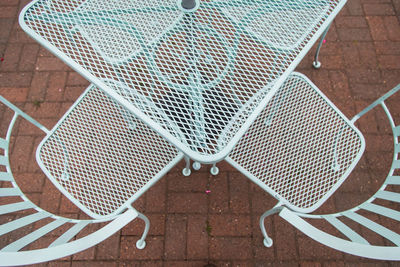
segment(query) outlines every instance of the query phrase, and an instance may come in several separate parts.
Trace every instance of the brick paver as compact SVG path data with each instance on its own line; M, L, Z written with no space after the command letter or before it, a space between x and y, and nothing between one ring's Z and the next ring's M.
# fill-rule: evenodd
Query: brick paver
M258 222L260 214L274 205L276 201L226 163L221 163L219 176L214 177L209 174L210 166L204 166L189 177L185 177L180 173L184 165L180 163L133 205L149 217L152 225L145 250L137 250L135 244L145 226L140 220L134 221L102 244L76 255L41 265L46 266L322 266L400 266L396 263L378 261L351 256L320 245L299 232L278 216L268 217L265 224L275 243L271 248L264 248ZM320 56L322 68L315 71L311 66L314 48L299 65L298 70L309 76L334 103L347 115L351 117L373 100L400 82L400 0L348 0L347 4L333 23ZM0 93L48 127L53 126L85 89L88 82L32 40L19 28L17 16L28 0L0 0L0 59ZM349 207L358 201L364 200L378 187L390 164L392 142L378 114L367 118L358 124L360 129L366 132L367 150L358 167L342 187L320 210L328 212ZM35 147L43 136L23 121L16 128L11 157L14 171L23 189L32 200L50 211L71 216L82 216L76 207L59 193L40 171L34 162ZM10 116L0 107L0 120L6 121ZM400 107L394 112L400 116ZM4 132L3 124L0 129Z

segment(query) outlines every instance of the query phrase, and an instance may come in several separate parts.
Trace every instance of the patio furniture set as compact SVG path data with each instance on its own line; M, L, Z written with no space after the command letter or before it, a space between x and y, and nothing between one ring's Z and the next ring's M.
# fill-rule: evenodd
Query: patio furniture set
M224 160L278 200L278 204L260 217L260 225L266 248L274 243L265 230L264 219L271 214L277 213L300 231L324 245L358 256L384 260L400 260L400 237L399 230L386 228L363 214L367 212L392 220L395 226L400 219L398 187L400 183L398 172L400 165L400 127L395 124L385 101L400 89L400 84L349 120L306 76L293 70L320 37L313 66L319 68L318 54L330 24L345 4L346 0L246 0L127 0L34 0L24 8L19 17L21 26L26 33L92 83L52 129L48 129L2 97L0 101L14 111L6 136L0 139L0 146L3 152L0 163L4 168L0 174L0 198L13 199L0 207L0 214L11 219L0 225L0 237L8 243L0 249L0 265L21 265L49 261L76 253L102 242L136 218L145 220L144 234L136 243L137 249L145 249L150 223L146 217L132 207L133 203L182 159L186 162L183 174L188 176L203 164L212 164L211 173L218 176L218 162ZM369 200L349 210L332 214L318 215L310 214L323 204L347 178L362 156L365 146L364 137L355 124L359 118L379 105L385 111L393 133L394 147L393 163L384 184ZM71 219L47 212L30 201L19 188L13 176L9 160L9 148L13 127L19 116L44 131L45 136L36 151L36 160L43 172L63 194L92 219ZM308 219L326 221L340 233L335 236L313 226ZM384 245L373 245L363 234L363 227L385 238ZM38 249L34 244L50 235L54 239ZM93 225L100 225L97 230L86 236L79 234ZM25 234L13 240L6 235L19 231ZM41 221L47 221L40 228L30 227Z

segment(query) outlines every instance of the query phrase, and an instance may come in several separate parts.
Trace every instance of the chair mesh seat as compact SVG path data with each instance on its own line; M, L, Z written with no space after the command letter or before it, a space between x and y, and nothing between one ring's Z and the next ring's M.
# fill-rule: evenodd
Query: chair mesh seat
M94 83L108 79L108 84L103 89L124 98L126 104L137 108L149 119L161 126L160 132L191 157L208 161L217 161L225 157L227 151L223 149L232 145L231 141L259 104L267 95L282 75L287 75L316 38L344 4L345 0L265 0L240 1L236 0L196 0L200 7L193 12L184 12L179 0L76 0L72 1L38 0L21 14L22 27L26 32L64 60Z
M69 114L68 112L54 129L52 133L45 138L38 148L37 157L39 164L52 181L65 194L90 215L103 216L119 211L124 204L133 201L132 197L136 194L172 161L177 157L178 151L151 129L133 116L101 91L92 85Z
M230 160L239 165L241 170L247 173L266 190L292 208L297 210L314 209L318 207L322 200L332 193L348 175L360 158L364 148L364 140L361 134L348 119L337 110L315 86L311 85L309 80L299 74L292 74L286 81L272 100L241 139L229 156Z

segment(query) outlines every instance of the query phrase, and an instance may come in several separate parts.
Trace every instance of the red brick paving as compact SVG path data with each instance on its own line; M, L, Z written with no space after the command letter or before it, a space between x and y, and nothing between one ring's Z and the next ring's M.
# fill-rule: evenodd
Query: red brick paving
M136 250L135 244L145 225L140 221L133 221L118 233L99 245L76 255L40 265L47 266L207 266L278 266L398 266L398 263L377 261L344 254L318 244L296 230L278 216L267 218L266 224L274 242L273 248L265 248L262 244L262 238L258 224L260 214L274 205L275 200L250 182L227 163L220 163L220 174L214 177L209 174L210 166L202 166L201 171L194 171L190 177L185 177L180 173L184 163L180 163L133 205L148 216L152 223L145 250ZM312 50L300 64L298 70L310 77L347 116L352 116L373 100L400 82L400 0L349 0L332 25L321 53L322 68L318 70L311 69ZM16 104L48 127L53 126L89 83L32 40L19 28L17 18L20 9L30 1L0 0L0 57L5 58L0 64L0 94ZM358 168L339 191L320 209L327 212L351 206L354 202L361 201L377 188L390 163L391 145L378 114L367 118L359 123L359 128L367 133L367 154L361 161ZM40 133L26 123L20 123L17 128L15 144L12 148L13 169L23 188L34 201L50 211L75 216L77 209L57 191L38 169L35 163L24 163L30 160L34 161L34 146L41 138ZM9 116L0 108L0 118L5 121ZM377 138L382 132L383 138ZM399 107L396 115L400 115ZM4 125L0 128L4 133Z

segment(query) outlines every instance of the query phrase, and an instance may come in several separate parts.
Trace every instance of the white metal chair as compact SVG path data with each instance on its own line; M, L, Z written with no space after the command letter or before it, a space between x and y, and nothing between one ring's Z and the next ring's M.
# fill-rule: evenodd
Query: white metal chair
M400 133L400 126L395 124L393 117L385 103L388 98L400 90L400 84L363 110L352 119L353 123L375 107L380 105L383 109L387 117L392 130L394 145L394 151L393 160L387 176L384 182L377 192L364 202L356 207L343 211L332 214L316 215L310 215L292 211L284 207L279 213L279 215L305 234L317 241L325 245L344 252L359 256L376 259L385 260L400 260L400 230L399 226L400 216L399 204L400 200L399 188L400 182L399 172L400 164L400 157L399 159L400 147L399 141ZM325 223L334 227L342 236L327 233L314 226L308 221L310 219L319 219ZM380 238L380 243L376 244L365 236L365 231L369 231Z
M0 174L0 201L7 204L0 205L0 213L2 221L0 228L0 265L20 265L37 263L56 259L76 253L98 244L118 231L135 218L141 218L145 223L145 231L136 244L139 249L144 248L146 236L150 226L148 218L132 208L131 204L184 157L175 148L97 88L92 84L63 117L51 131L47 129L1 96L0 100L15 112L9 126L6 137L0 139L0 146L4 153L0 158L0 163L4 170ZM93 218L84 220L67 218L49 213L36 205L25 196L14 179L9 161L9 147L12 130L19 115L45 132L46 136L37 149L36 157L38 164L58 189L83 211ZM98 229L87 234L87 229Z
M399 85L370 105L349 121L304 75L293 73L287 80L269 106L265 109L228 157L227 161L238 169L245 175L279 200L277 205L263 214L260 219L260 225L264 238L264 245L268 247L272 245L272 239L267 236L263 219L272 214L277 213L302 232L322 244L344 252L364 257L385 260L400 260L400 240L399 229L400 213L399 208L400 196L398 189L400 179L398 175L400 146L399 142L400 126L396 126L384 101L400 89ZM393 162L386 180L378 192L365 202L351 209L333 214L319 215L307 214L318 208L339 186L354 168L364 150L364 138L353 125L359 118L378 105L382 106L389 120L394 135L394 153ZM373 243L367 235L368 230L385 240L378 244ZM335 229L332 233L321 227L321 220ZM314 219L320 219L317 227Z

